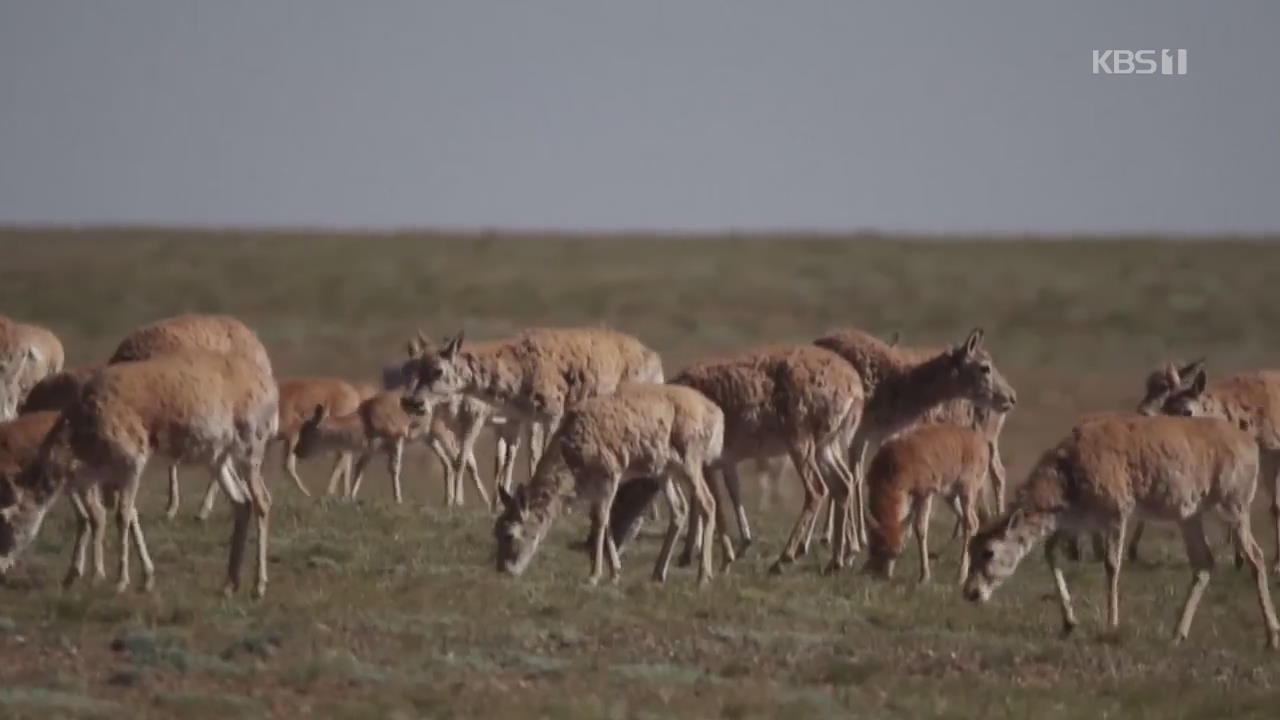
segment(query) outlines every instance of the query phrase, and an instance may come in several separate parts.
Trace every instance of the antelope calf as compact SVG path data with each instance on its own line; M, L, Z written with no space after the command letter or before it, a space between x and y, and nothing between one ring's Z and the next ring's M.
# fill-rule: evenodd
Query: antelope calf
M1280 371L1255 371L1239 373L1208 384L1202 360L1180 367L1172 363L1150 375L1147 381L1147 391L1138 411L1144 414L1160 413L1170 415L1215 417L1233 422L1252 433L1259 448L1260 456L1259 483L1264 492L1273 524L1275 555L1273 571L1280 572ZM1136 558L1143 527L1140 523L1136 528L1129 549L1130 559ZM1237 565L1243 565L1243 557L1237 547Z
M977 507L989 469L991 449L987 437L972 428L946 424L928 424L899 435L881 446L868 468L869 516L869 551L865 569L887 578L891 576L897 559L902 554L908 522L917 538L920 561L920 583L929 581L928 529L933 499L940 496L958 517L964 549L978 527ZM963 582L968 572L968 554L962 550L959 566L959 581Z
M1259 453L1253 436L1220 419L1130 415L1093 416L1077 425L1066 439L1040 457L1005 515L974 537L969 544L970 567L963 591L966 599L987 602L995 588L1013 573L1022 557L1039 541L1046 538L1045 555L1053 575L1066 633L1078 625L1056 551L1064 533L1101 532L1108 587L1108 626L1113 629L1119 626L1119 578L1126 524L1134 517L1178 523L1194 574L1176 629L1175 640L1184 640L1209 579L1214 560L1205 538L1203 521L1206 513L1214 510L1228 522L1253 571L1268 647L1275 648L1280 640L1280 630L1267 584L1264 557L1251 532L1249 511L1257 481Z
M725 450L711 468L721 473L738 521L743 549L751 542L750 528L740 494L736 465L743 460L760 460L789 455L803 486L806 500L787 543L772 569L778 572L808 550L808 541L819 504L829 491L839 509L843 510L854 480L843 456L862 416L864 396L859 375L836 354L813 345L772 347L697 363L681 372L670 382L693 388L715 402L725 412ZM829 570L844 566L843 534L833 553ZM686 557L691 554L699 536L692 532L686 545ZM733 560L734 550L726 544L726 564Z
M354 480L346 490L347 499L354 500L359 491L367 465L374 455L380 452L386 455L396 503L402 503L401 469L403 452L406 442L423 434L425 419L409 415L402 406L400 392L383 391L365 400L352 412L342 415L331 415L329 409L323 404L316 405L311 416L301 425L295 447L297 455L304 458L320 450L331 450L347 456L355 454ZM329 494L335 493L337 475L331 479Z
M267 580L267 543L270 496L262 482L261 465L267 441L276 432L277 402L275 381L256 364L241 355L193 351L109 366L93 377L76 401L64 410L19 487L23 490L4 498L0 516L0 537L21 538L0 555L0 564L8 564L35 535L49 505L63 486L80 498L97 486L104 492L119 493L116 517L121 540L117 592L129 586L129 551L136 548L143 570L143 588L152 589L155 574L134 504L146 463L153 454L207 464L235 506L225 591L237 590L250 517L256 514L258 534L257 580L254 593L263 596ZM89 513L77 502L77 549L67 576L67 585L82 575L86 532L93 531L95 548L102 548L103 519L100 504Z
M712 575L712 537L715 531L715 500L704 478L703 467L719 458L724 438L725 418L716 404L691 388L653 384L623 384L611 395L585 400L566 414L530 481L511 494L499 487L498 494L504 508L495 525L498 570L517 575L522 574L545 536L569 492L591 502L594 546L590 583L596 583L603 575L606 553L614 582L620 577L619 553L609 525L610 509L622 484L650 477L658 477L666 491L671 510L667 533L652 576L658 581L665 580L672 551L684 519L683 505L673 497L676 481L687 486L704 535L698 583L707 583Z
M530 474L564 415L586 399L611 393L623 382L663 382L661 358L631 335L600 328L533 328L504 341L463 346L462 332L439 349L428 344L404 369L411 380L404 403L409 410L424 414L428 395L449 398L460 395L485 402L513 424L506 437L521 437L527 427L530 438ZM497 485L510 489L517 447L510 446Z
M862 379L867 395L865 412L849 450L855 478L855 492L860 497L857 507L866 507L862 500L866 465L879 445L887 439L921 421L934 408L951 400L964 399L999 413L1009 412L1016 402L1016 393L996 367L990 355L982 346L984 332L976 327L961 344L935 352L913 352L893 346L867 333L854 329L835 331L815 340L816 345L837 353L853 366ZM866 541L865 518L858 514L851 525L861 544Z

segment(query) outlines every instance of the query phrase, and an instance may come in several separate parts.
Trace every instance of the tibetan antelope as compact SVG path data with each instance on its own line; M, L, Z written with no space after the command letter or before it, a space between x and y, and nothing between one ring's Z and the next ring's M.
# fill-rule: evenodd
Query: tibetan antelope
M1119 624L1119 580L1126 524L1135 517L1178 523L1194 575L1179 618L1174 640L1185 639L1211 572L1214 559L1204 536L1204 514L1214 510L1229 524L1252 569L1269 648L1280 642L1280 631L1267 584L1264 557L1250 530L1250 509L1257 482L1259 455L1255 438L1232 423L1214 418L1190 418L1115 414L1098 416L1081 421L1063 441L1042 455L1004 515L972 539L969 545L970 569L962 590L967 600L986 602L995 588L1008 578L1033 545L1046 537L1045 554L1055 582L1065 633L1078 625L1056 551L1065 534L1094 531L1103 535L1108 593L1108 626L1114 630Z
M385 453L396 503L402 503L401 471L403 452L406 442L422 434L427 419L410 415L402 406L400 392L383 391L361 402L354 411L341 415L332 414L324 404L315 405L311 416L300 427L295 448L298 456L305 458L318 451L327 449L349 456L356 455L352 481L344 494L353 501L360 489L367 466L375 453ZM338 476L334 475L330 483L329 494L335 493Z
M26 394L42 379L63 369L64 361L64 350L61 342L53 332L43 327L16 321L0 315L0 420L10 419L17 414L18 408Z
M155 359L111 365L92 377L75 403L64 409L21 485L42 491L17 494L0 512L0 536L33 539L42 517L62 487L81 499L96 486L104 493L118 493L116 517L121 544L116 590L123 591L129 584L129 551L136 548L143 571L143 589L151 590L155 573L134 504L144 468L152 455L206 464L234 505L234 526L231 540L225 592L237 590L250 517L256 516L258 536L257 579L253 594L262 597L267 581L267 544L270 497L262 481L261 464L267 441L275 433L277 418L276 382L260 366L241 355L193 351L161 355ZM93 533L95 548L102 548L103 512L98 504L91 512L77 502L76 550L65 583L69 584L82 575L86 533ZM10 562L21 547L13 546L0 562Z
M184 314L161 319L137 328L121 340L107 363L112 364L150 359L171 353L195 350L244 356L268 376L273 377L272 367L266 350L258 336L240 320L228 315L206 314ZM169 468L169 501L165 516L171 518L176 515L180 502L178 475L179 462L175 459ZM205 494L198 517L203 518L209 514L219 481L215 476Z
M982 346L984 332L976 327L961 344L931 353L915 353L891 346L878 338L856 329L847 329L830 333L816 340L814 344L837 353L853 366L862 379L867 395L865 411L849 450L849 455L855 478L856 506L863 507L865 467L882 442L922 420L934 408L948 401L962 399L1000 413L1008 412L1016 404L1016 393L996 367L990 355ZM865 517L855 513L851 527L858 540L850 546L866 544Z
M462 506L465 501L465 479L470 476L483 502L495 511L499 509L497 495L490 497L481 480L475 455L475 445L485 428L493 428L496 442L495 455L495 486L499 481L510 456L512 463L519 446L519 436L510 434L519 427L497 414L492 406L482 400L459 394L444 399L424 394L418 410L431 416L426 437L428 445L439 459L444 471L446 506ZM405 391L412 382L416 361L435 346L421 331L407 343L408 358L405 362L386 365L383 369L383 387L387 390Z
M1147 391L1139 407L1139 413L1214 417L1235 422L1254 434L1260 453L1259 482L1272 519L1275 544L1274 572L1280 572L1280 371L1261 370L1239 373L1208 384L1202 359L1181 367L1173 363L1152 373L1147 379ZM1139 541L1145 528L1138 522L1129 546L1130 560L1137 559ZM1244 557L1237 546L1236 551L1236 566L1243 566Z
M698 578L701 585L712 578L712 537L715 531L715 501L704 477L704 467L718 459L724 442L725 418L718 405L691 388L658 384L622 384L611 394L585 400L566 413L531 480L511 493L497 489L504 508L495 525L498 570L517 575L523 573L560 510L568 492L591 502L594 548L590 581L594 585L603 576L606 553L613 581L620 577L619 553L609 525L610 509L622 484L657 477L666 490L671 512L666 535L652 576L658 581L665 580L673 548L684 520L683 504L673 495L676 481L687 487L704 536Z
M725 450L712 468L723 474L725 487L738 521L742 550L753 540L741 498L736 467L741 461L766 459L789 455L804 489L805 503L784 549L772 568L777 573L807 551L810 530L822 499L830 492L838 509L848 502L853 477L843 457L863 413L863 387L856 371L834 353L812 345L767 348L700 362L682 371L670 383L694 388L720 406L725 416ZM685 560L692 555L700 535L692 531L686 539ZM840 569L845 561L841 541L828 568ZM734 559L734 548L725 542L726 565ZM727 529L721 512L722 538Z
M520 437L529 428L531 475L550 437L566 413L584 400L611 393L623 382L663 382L662 364L659 355L630 335L601 328L532 328L503 341L464 345L461 333L440 348L428 345L405 368L411 380L404 402L411 412L424 413L428 395L449 398L460 395L481 400L512 423L506 437ZM510 445L497 484L509 491L517 447Z
M986 436L973 428L948 424L925 424L898 435L880 447L867 470L869 544L865 570L889 578L905 544L908 523L916 536L920 560L920 583L929 581L928 530L933 500L937 497L945 501L958 517L963 549L978 527L977 507L989 469L991 446ZM968 553L962 549L958 580L964 581L968 570Z

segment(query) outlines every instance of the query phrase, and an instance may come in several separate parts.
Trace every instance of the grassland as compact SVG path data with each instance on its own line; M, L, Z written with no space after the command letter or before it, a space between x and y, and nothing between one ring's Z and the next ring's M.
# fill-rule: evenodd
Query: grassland
M1084 626L1075 638L1059 640L1049 578L1035 555L986 608L963 603L949 582L959 547L943 544L933 586L917 587L910 553L893 583L874 583L854 573L822 579L812 557L781 579L764 573L791 520L795 502L758 517L760 542L733 572L699 593L685 570L661 588L646 579L657 545L647 536L624 559L626 576L618 587L586 588L586 559L565 545L582 534L582 516L564 518L525 578L515 582L492 571L490 518L481 508L443 509L438 471L416 447L406 465L408 504L393 506L379 467L358 505L303 499L270 470L277 500L272 533L272 585L264 602L217 595L229 527L224 506L207 527L190 520L204 473L186 472L187 505L177 522L162 520L163 483L150 476L141 511L159 573L156 593L113 596L107 588L56 589L68 555L69 508L55 508L36 546L0 592L0 717L644 717L983 716L994 717L1273 717L1280 706L1280 656L1265 653L1247 577L1221 563L1186 646L1169 646L1174 612L1190 576L1171 532L1151 533L1147 563L1125 570L1121 633L1101 632L1101 570L1086 563L1068 570ZM471 337L496 336L530 324L607 323L645 338L674 369L701 355L769 342L804 341L839 324L902 334L909 344L953 343L977 323L1021 400L1005 431L1004 452L1014 482L1079 413L1134 405L1145 372L1165 356L1207 355L1211 373L1278 364L1280 245L1238 242L885 240L875 238L382 236L141 231L0 231L0 312L55 328L74 363L101 360L129 328L181 311L229 311L261 332L281 376L319 372L371 378L418 326L438 336L464 326ZM303 475L316 488L324 469L309 464ZM939 515L937 536L946 537L951 520Z

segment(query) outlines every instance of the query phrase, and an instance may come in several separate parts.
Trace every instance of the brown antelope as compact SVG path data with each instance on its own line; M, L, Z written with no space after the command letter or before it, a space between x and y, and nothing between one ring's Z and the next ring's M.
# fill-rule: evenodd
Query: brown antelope
M1100 532L1103 538L1108 589L1108 626L1114 630L1119 624L1119 578L1126 524L1134 517L1178 523L1194 574L1176 629L1175 640L1186 639L1198 604L1209 580L1214 559L1204 536L1204 514L1213 510L1228 522L1253 571L1269 648L1280 642L1280 630L1268 588L1264 557L1250 530L1250 509L1256 486L1260 456L1254 438L1231 423L1216 418L1116 415L1090 417L1076 426L1068 437L1042 456L1018 492L1007 513L973 538L969 545L970 567L963 594L974 602L987 602L995 588L1012 574L1020 560L1037 541L1047 538L1045 552L1058 595L1065 633L1078 625L1055 549L1065 533Z
M866 570L887 578L891 576L895 565L903 550L908 522L916 535L920 560L920 583L929 581L928 529L933 500L936 496L944 500L957 516L964 548L978 527L977 507L990 466L991 445L986 436L973 428L947 424L925 424L898 435L881 446L870 464L867 477L869 501L868 515L869 543ZM964 581L968 570L968 554L962 551L958 579Z
M720 406L725 416L725 443L723 453L711 469L721 472L739 524L742 550L752 542L748 520L741 501L736 466L739 462L789 455L803 486L806 500L789 539L772 570L778 572L808 550L808 537L819 505L829 490L837 507L844 508L853 477L842 455L853 437L863 410L863 388L857 373L832 352L810 345L767 348L697 363L673 378L671 383L694 388ZM839 569L845 563L841 541L827 569ZM687 537L685 557L691 556L699 536L694 532ZM726 565L734 559L735 551L726 543Z
M295 448L298 455L304 458L320 450L331 450L348 455L356 455L353 481L346 490L346 498L355 500L361 486L366 468L373 455L380 452L386 455L396 504L404 501L400 477L403 452L406 442L423 434L426 419L409 415L401 404L401 393L385 390L365 400L352 412L342 415L332 415L324 404L315 405L312 415L301 426ZM331 479L329 494L335 493L337 475Z
M698 583L706 583L712 577L712 537L715 530L715 500L704 478L703 467L717 460L724 442L725 418L715 403L690 388L656 384L622 384L612 394L585 400L565 415L531 480L511 494L499 487L498 492L504 508L495 525L498 570L517 575L523 573L560 509L570 486L577 497L591 502L594 548L590 581L594 585L603 576L606 553L613 581L620 577L619 553L608 523L610 510L620 486L634 479L657 477L666 489L671 511L666 536L652 576L658 581L665 580L673 548L684 520L684 512L671 491L677 481L687 486L704 535Z
M44 509L51 505L58 488L29 470L38 458L41 450L60 417L59 412L41 412L23 414L14 419L0 422L0 577L9 570L18 554L35 537L43 518L43 512L31 513L24 522L20 521L20 508L25 504ZM101 568L101 555L95 558Z
M610 393L622 382L663 382L661 357L630 335L600 328L533 328L504 341L464 345L461 332L441 348L428 345L405 369L411 380L404 403L410 411L424 413L428 395L449 398L460 395L484 401L512 423L506 437L520 437L527 426L530 438L530 469L531 475L547 442L566 412L589 398ZM497 485L509 490L517 449L510 445Z
M20 486L32 490L15 494L0 511L0 536L20 538L0 560L8 564L35 535L43 515L63 486L80 499L95 486L120 496L115 510L121 545L116 590L128 587L130 545L137 551L143 571L143 589L152 589L154 572L134 503L147 461L153 455L204 463L217 475L235 510L225 591L237 590L250 517L257 515L258 557L255 597L264 595L267 581L267 542L270 496L261 479L261 464L267 441L275 433L277 418L276 384L270 374L242 355L191 351L109 366L93 377L76 401L63 411ZM95 549L102 546L103 519L99 503L90 512L77 502L76 552L67 576L67 585L82 575L86 533L93 531Z
M1260 451L1260 483L1272 519L1275 536L1275 559L1272 571L1280 572L1280 371L1261 370L1239 373L1208 384L1202 359L1181 367L1172 362L1148 376L1146 393L1138 408L1144 414L1190 415L1215 417L1235 422L1253 432ZM1129 556L1132 561L1138 557L1138 544L1144 530L1143 523L1138 523L1129 546ZM1237 566L1243 565L1244 559L1239 547L1235 549Z
M975 328L961 344L931 354L915 353L894 347L862 331L851 329L832 332L816 340L815 345L836 352L853 366L862 379L867 395L865 411L849 451L855 477L856 507L863 507L865 467L880 443L923 419L930 410L948 401L965 398L976 405L989 408L998 413L1009 412L1016 402L1016 393L996 367L989 353L982 348L983 330ZM866 544L865 517L856 514L851 525L859 541L851 545Z
M242 355L268 375L272 375L272 367L266 350L258 336L240 320L228 315L206 314L183 314L162 319L138 328L125 337L117 346L109 360L109 364L149 359L172 353L193 350ZM169 500L166 517L175 517L180 503L180 491L178 481L178 461L169 466ZM211 512L213 499L219 480L213 477L197 517L204 519Z

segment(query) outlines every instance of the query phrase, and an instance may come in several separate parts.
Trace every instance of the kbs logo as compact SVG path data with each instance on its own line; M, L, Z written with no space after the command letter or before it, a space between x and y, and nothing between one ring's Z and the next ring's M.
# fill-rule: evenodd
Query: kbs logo
M1170 75L1185 75L1187 71L1187 49L1164 49L1160 50L1092 50L1092 72L1096 75L1151 75L1155 74Z

